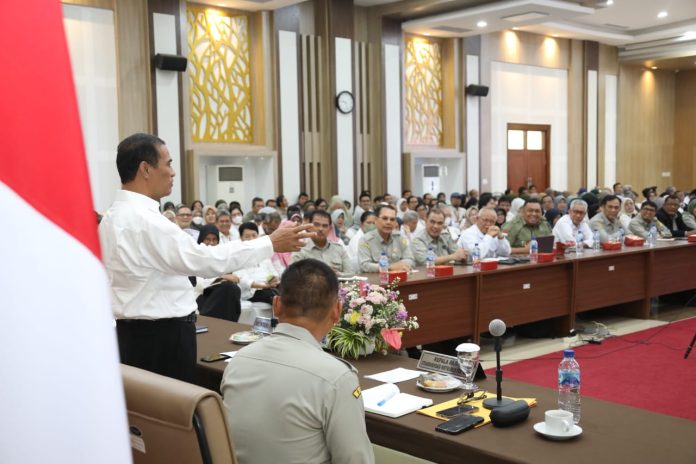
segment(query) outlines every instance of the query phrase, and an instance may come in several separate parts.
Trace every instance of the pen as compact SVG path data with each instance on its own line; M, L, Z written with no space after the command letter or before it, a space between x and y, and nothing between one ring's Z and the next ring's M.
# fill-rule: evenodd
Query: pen
M396 392L391 392L389 395L377 403L377 406L380 407L384 406L387 402L395 396L396 396Z

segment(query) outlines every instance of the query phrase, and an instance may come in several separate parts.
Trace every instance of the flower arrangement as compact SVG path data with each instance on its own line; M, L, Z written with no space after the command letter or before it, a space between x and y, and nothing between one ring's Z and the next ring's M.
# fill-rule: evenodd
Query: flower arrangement
M406 309L399 297L399 293L396 287L398 283L398 279L393 283L383 287L363 282L350 282L342 284L339 290L339 296L342 306L342 314L340 319L327 335L327 345L341 357L350 357L356 360L360 355L369 354L370 347L386 354L388 348L401 349L401 334L403 330L418 329L417 317L409 317Z

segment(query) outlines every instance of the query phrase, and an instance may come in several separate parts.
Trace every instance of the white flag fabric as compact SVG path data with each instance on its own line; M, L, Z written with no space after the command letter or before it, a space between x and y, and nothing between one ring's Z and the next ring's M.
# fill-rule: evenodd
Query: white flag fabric
M107 277L102 263L77 107L59 1L4 0L0 17L0 49L11 68L4 72L0 89L0 204L3 210L0 225L1 338L0 346L0 464L81 463L119 464L131 462L124 394L119 367L116 337L111 315Z

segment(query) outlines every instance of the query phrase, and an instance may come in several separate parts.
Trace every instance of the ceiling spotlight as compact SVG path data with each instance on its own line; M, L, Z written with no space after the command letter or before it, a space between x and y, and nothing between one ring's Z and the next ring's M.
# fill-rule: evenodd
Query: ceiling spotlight
M477 22L477 27L481 28L485 28L487 26L487 22L482 20Z
M664 18L668 16L668 12L666 11L661 11L657 14L657 18L661 18L660 19Z

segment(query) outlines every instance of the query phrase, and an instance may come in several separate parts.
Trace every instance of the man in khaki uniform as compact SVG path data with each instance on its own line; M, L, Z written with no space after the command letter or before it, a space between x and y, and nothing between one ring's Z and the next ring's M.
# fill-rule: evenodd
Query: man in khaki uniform
M466 259L467 251L459 247L454 241L447 230L443 231L444 227L445 215L439 208L429 210L426 221L426 229L414 237L411 244L414 257L417 265L424 265L429 247L431 247L436 256L435 265L445 264L453 260L462 260Z
M671 238L672 234L668 228L658 220L656 218L657 207L655 203L649 200L647 200L641 204L640 213L631 220L629 224L629 232L640 237L647 239L651 228L653 224L656 226L658 235L656 238Z
M527 254L529 251L529 246L532 236L537 237L548 236L552 235L552 229L542 215L542 209L539 199L535 198L529 198L521 209L521 213L515 216L515 218L503 225L503 231L507 234L507 238L512 248L511 254Z
M389 271L408 271L414 266L414 260L412 252L405 238L392 233L397 224L396 219L396 209L390 205L382 205L376 211L377 218L376 223L377 229L367 233L361 238L358 253L361 272L379 272L378 262L382 252L386 253L389 260Z
M338 283L336 274L325 264L312 258L290 264L280 282L280 296L274 299L273 310L280 321L273 334L240 350L225 369L221 389L235 447L235 453L239 464L262 463L312 464L324 463L367 464L374 463L372 447L366 432L364 409L356 370L349 364L323 351L319 342L328 332L341 315L341 304L338 298Z
M313 258L321 261L325 263L330 267L340 276L352 276L354 273L350 259L346 249L343 245L338 243L329 241L327 235L332 225L331 216L325 210L316 210L309 216L308 220L312 225L316 235L308 244L299 251L292 254L291 262L295 262L303 259Z
M607 242L613 237L618 239L618 233L622 228L621 223L618 217L620 212L621 201L616 195L608 195L601 199L600 205L601 211L596 214L589 222L590 227L593 231L598 230L601 243Z

